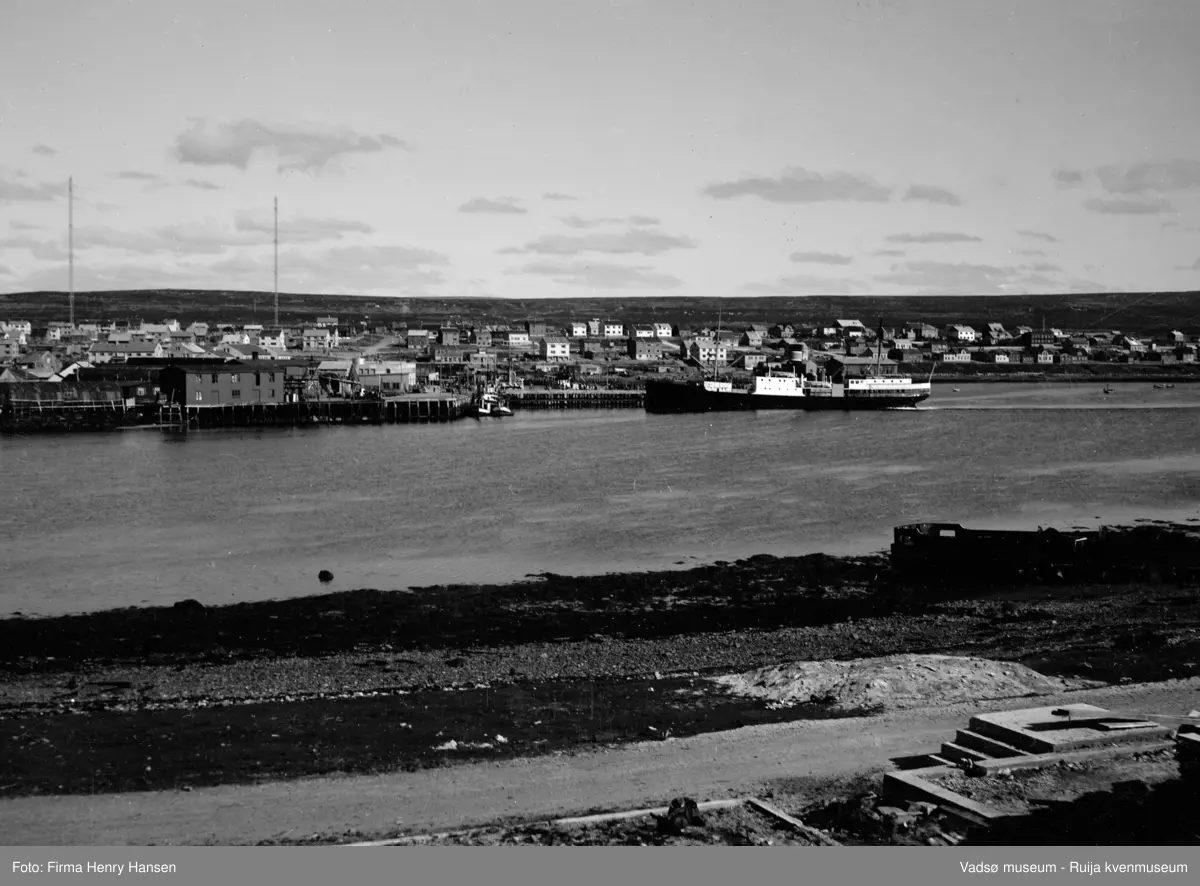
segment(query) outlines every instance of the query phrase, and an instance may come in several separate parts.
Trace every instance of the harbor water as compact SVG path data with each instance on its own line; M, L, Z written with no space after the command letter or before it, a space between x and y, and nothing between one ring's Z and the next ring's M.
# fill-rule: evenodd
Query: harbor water
M518 413L512 417L425 425L217 430L175 435L152 431L0 438L0 464L7 494L0 515L0 614L45 615L196 599L209 605L364 588L404 590L439 584L509 581L537 573L577 574L674 568L759 554L864 553L885 549L895 523L945 519L979 527L1090 526L1145 518L1200 522L1200 384L1163 390L1131 382L1106 395L1099 385L939 385L920 409L873 413L779 412L653 416L639 409ZM335 574L332 583L317 582L322 568Z

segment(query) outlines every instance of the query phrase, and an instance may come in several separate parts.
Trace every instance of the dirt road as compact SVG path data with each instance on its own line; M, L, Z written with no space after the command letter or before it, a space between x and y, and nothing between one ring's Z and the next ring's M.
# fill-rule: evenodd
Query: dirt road
M328 778L181 792L22 798L0 802L0 832L8 845L251 844L270 839L302 839L316 834L362 839L469 826L509 819L537 819L659 804L678 794L706 800L750 793L762 782L783 777L844 775L886 765L891 757L934 750L977 709L970 704L933 709L910 710L873 718L778 724L594 752L367 777ZM1098 689L989 704L989 709L1006 709L1085 701L1117 711L1160 717L1172 726L1200 703L1200 678Z

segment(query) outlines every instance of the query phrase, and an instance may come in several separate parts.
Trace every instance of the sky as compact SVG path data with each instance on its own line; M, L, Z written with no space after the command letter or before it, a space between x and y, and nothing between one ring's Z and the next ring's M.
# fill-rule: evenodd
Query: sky
M1001 294L1200 289L1200 7L1194 0L588 0L314 0L235 2L224 0L5 0L0 15L0 292L68 289L68 178L73 181L74 289L274 289L273 200L278 199L279 291L409 297L483 297Z

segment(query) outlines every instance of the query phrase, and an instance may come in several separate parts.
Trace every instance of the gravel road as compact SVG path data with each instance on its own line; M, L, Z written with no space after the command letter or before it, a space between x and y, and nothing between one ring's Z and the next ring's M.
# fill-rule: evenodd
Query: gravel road
M803 722L752 727L673 741L629 745L618 749L367 777L326 778L178 792L131 793L110 795L26 797L0 801L0 830L9 845L229 845L312 838L370 839L516 820L534 820L599 811L659 805L678 794L705 800L752 794L770 780L791 777L833 778L885 766L891 757L934 749L978 709L972 704L903 711L872 718ZM992 709L1084 702L1143 716L1181 717L1200 704L1200 677L1152 684L1133 684L989 704Z

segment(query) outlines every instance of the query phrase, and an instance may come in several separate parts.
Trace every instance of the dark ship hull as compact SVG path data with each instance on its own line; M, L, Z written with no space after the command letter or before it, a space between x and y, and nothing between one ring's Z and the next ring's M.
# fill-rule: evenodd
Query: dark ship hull
M926 391L906 392L901 390L881 392L853 392L848 395L829 395L777 396L766 394L752 394L742 391L712 391L705 389L701 383L679 382L650 380L646 382L645 407L647 412L663 414L723 411L780 410L799 410L806 411L827 410L838 411L883 410L913 407L930 396Z

